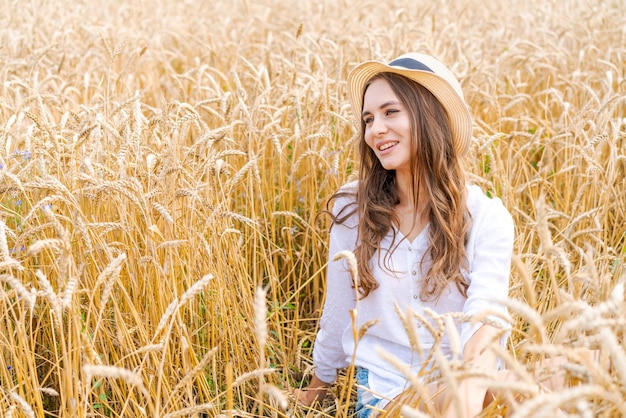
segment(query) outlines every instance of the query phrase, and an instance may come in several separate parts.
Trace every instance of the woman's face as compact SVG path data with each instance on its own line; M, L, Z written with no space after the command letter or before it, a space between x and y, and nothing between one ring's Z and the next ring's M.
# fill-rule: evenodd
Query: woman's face
M410 132L411 128L409 111L406 107L398 98L386 80L379 78L372 81L367 88L364 96L362 118L365 125L364 139L366 143L374 152L385 169L410 172L411 140Z

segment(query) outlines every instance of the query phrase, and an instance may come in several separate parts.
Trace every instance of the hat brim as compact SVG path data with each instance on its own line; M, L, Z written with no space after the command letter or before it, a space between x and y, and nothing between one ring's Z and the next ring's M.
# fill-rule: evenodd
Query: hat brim
M348 96L356 116L360 119L362 111L364 90L371 77L383 72L395 73L406 77L425 87L435 96L446 110L456 150L459 155L464 155L469 151L472 135L472 120L470 111L465 102L447 80L432 72L424 70L417 70L391 66L378 61L366 61L354 68L349 74L347 79L348 87Z

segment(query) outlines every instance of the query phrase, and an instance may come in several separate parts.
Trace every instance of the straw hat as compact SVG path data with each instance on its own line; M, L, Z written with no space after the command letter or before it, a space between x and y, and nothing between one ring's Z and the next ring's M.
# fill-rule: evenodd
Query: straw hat
M455 147L459 155L465 155L469 149L472 136L472 120L470 112L464 98L460 84L448 68L436 59L430 56L418 53L407 53L395 59L388 64L378 61L367 61L354 68L349 74L347 79L348 87L348 96L356 115L360 117L362 110L362 104L365 86L374 75L383 72L389 72L402 75L418 83L428 89L440 102L445 109L449 118Z

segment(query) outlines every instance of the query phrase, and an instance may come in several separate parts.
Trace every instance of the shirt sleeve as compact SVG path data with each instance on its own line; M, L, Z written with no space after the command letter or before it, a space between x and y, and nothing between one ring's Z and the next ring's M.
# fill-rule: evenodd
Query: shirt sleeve
M464 306L463 313L468 316L483 315L487 313L487 317L507 330L500 342L504 345L511 329L507 307L502 303L508 297L511 260L513 251L514 235L514 224L511 216L498 198L489 200L488 208L483 211L478 219L473 219L472 235L470 239L473 245L470 263L468 297ZM461 341L464 348L468 341L484 323L478 322L468 322L461 325Z
M345 330L351 328L350 310L355 308L356 302L356 292L352 285L352 278L348 269L347 262L343 259L333 260L334 256L341 251L347 250L354 251L356 229L344 224L334 224L330 231L329 254L327 273L326 297L320 322L320 326L314 346L313 355L316 376L325 383L333 383L337 377L337 369L349 366L348 356L344 351L342 344L342 337Z

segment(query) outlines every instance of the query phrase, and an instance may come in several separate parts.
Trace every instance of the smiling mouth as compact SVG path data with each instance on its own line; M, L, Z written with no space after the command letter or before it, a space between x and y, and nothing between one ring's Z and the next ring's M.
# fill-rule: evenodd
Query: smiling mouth
M391 142L381 145L378 149L380 150L378 151L383 151L392 147L398 144L398 142Z

